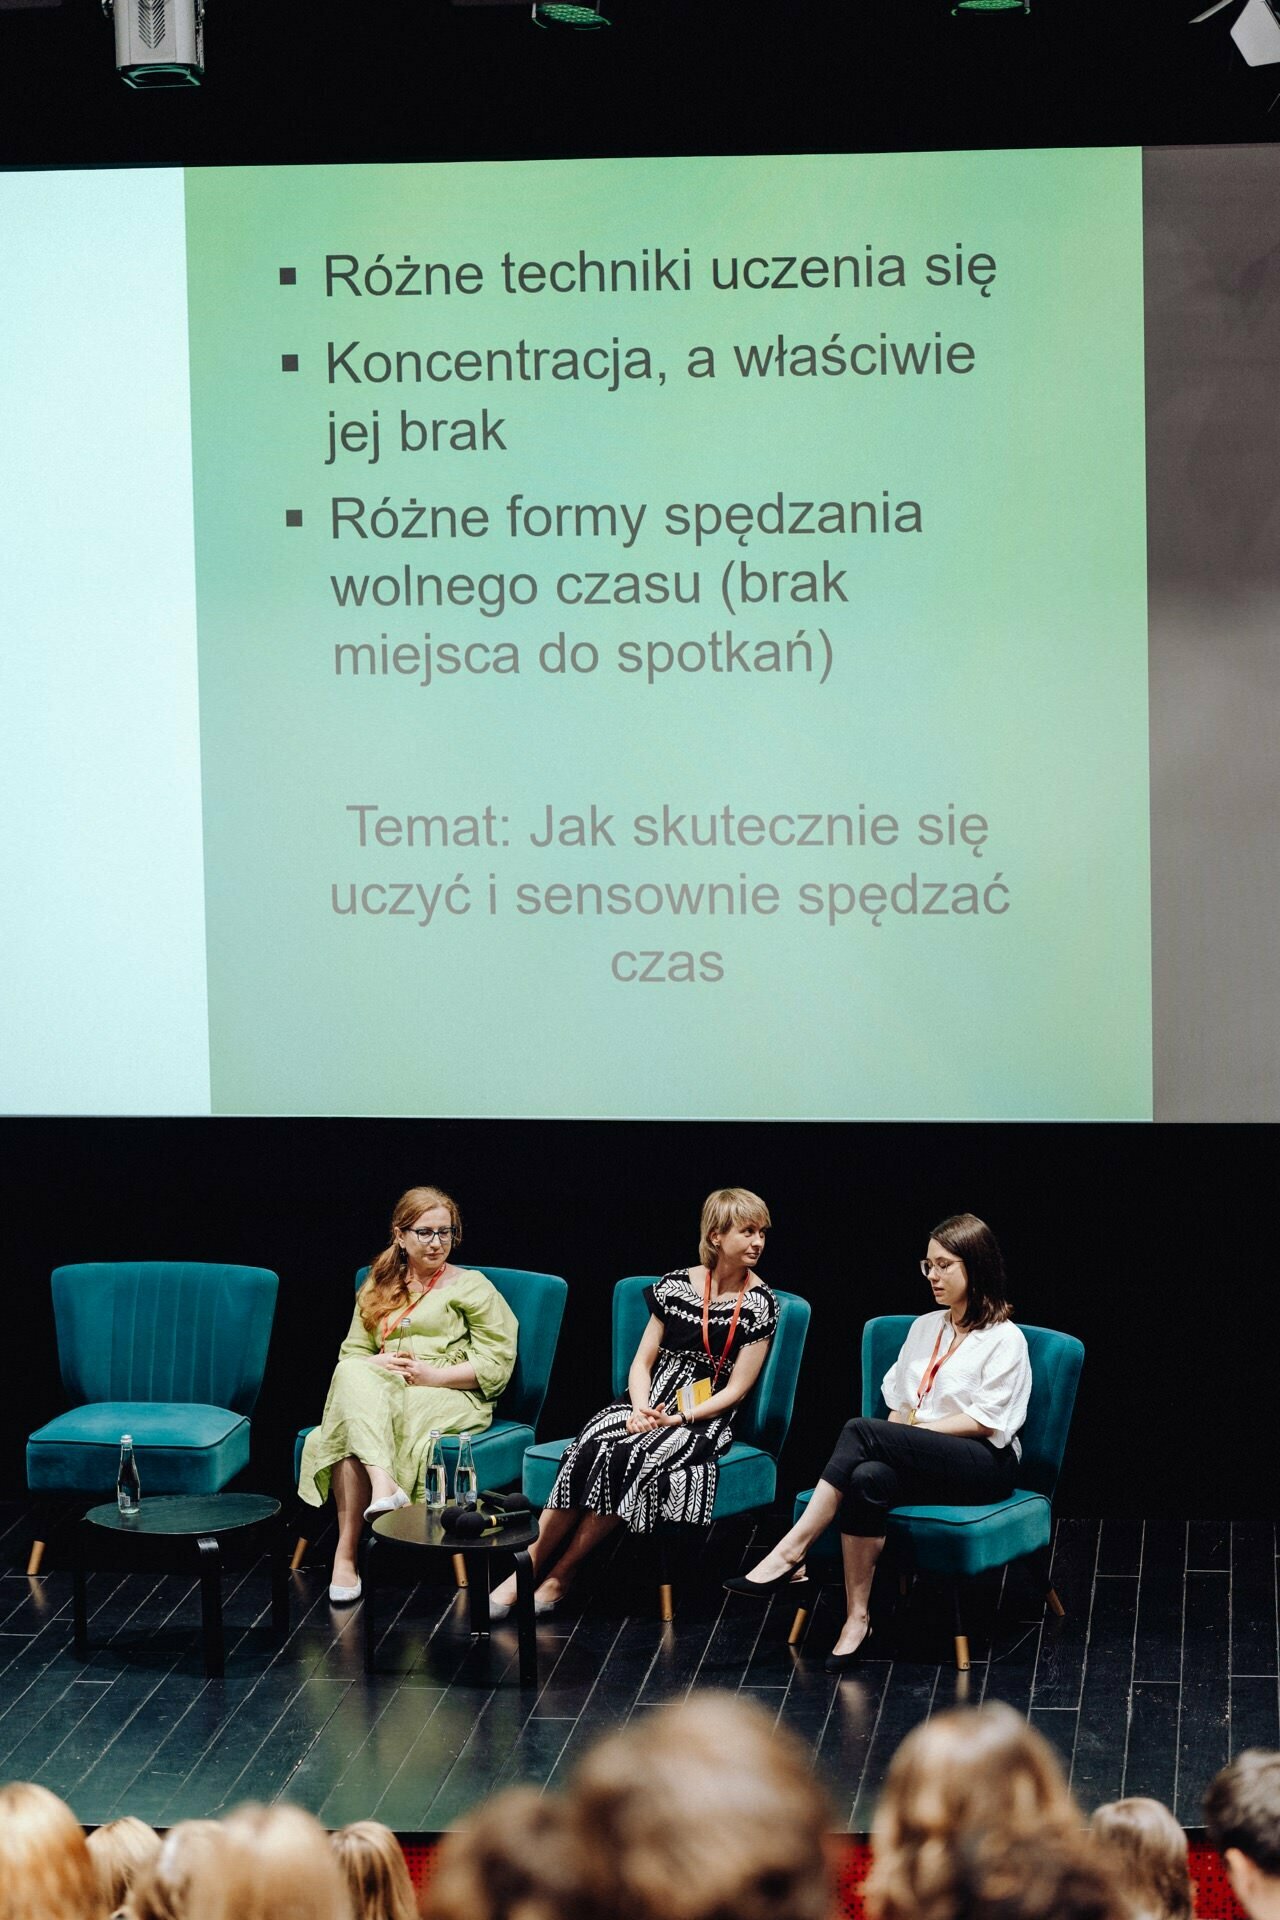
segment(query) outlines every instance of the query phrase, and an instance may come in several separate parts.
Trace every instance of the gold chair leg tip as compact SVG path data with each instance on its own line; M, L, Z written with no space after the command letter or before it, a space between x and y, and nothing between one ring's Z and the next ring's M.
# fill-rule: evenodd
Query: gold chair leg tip
M36 1540L32 1543L27 1566L27 1576L32 1577L39 1573L46 1548L46 1543L41 1540Z

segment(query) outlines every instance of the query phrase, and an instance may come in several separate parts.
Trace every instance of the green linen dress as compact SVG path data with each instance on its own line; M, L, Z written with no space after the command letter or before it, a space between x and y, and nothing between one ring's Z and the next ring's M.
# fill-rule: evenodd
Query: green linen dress
M433 1429L443 1433L480 1432L491 1424L494 1402L508 1382L515 1364L518 1323L508 1304L485 1276L470 1269L454 1269L445 1283L430 1289L388 1336L387 1347L437 1365L471 1364L479 1381L476 1389L415 1386L369 1363L369 1357L381 1349L381 1328L368 1331L356 1309L333 1375L321 1424L308 1435L303 1450L298 1493L303 1501L319 1507L328 1495L333 1464L349 1455L388 1472L416 1503L425 1499L423 1475L428 1437Z

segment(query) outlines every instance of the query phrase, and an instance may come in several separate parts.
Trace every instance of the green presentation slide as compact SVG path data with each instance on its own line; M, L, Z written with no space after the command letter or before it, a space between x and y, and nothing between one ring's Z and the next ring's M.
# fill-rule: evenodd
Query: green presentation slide
M1152 1099L1140 155L1135 150L207 170L185 176L212 1111L689 1118L1150 1118Z

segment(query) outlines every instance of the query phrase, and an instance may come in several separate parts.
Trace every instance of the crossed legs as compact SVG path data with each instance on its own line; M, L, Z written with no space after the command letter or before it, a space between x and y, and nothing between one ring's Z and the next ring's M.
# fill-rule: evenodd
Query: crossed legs
M620 1523L619 1517L578 1508L547 1508L542 1511L537 1541L528 1549L538 1584L534 1600L545 1611L555 1605L571 1586L582 1562ZM509 1607L515 1601L516 1585L513 1574L492 1591L491 1603Z
M331 1471L331 1487L337 1512L338 1536L331 1581L335 1586L351 1588L359 1585L358 1555L364 1524L364 1511L373 1501L391 1498L396 1491L396 1483L388 1471L376 1466L367 1466L354 1456L347 1456L334 1464Z

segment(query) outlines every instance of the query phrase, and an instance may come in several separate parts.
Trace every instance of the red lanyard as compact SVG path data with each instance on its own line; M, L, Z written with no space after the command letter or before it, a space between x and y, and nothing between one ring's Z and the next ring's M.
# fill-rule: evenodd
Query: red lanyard
M944 1330L948 1322L948 1317L944 1316L943 1324L939 1327L929 1364L926 1368L917 1397L917 1409L922 1405L924 1399L932 1389L938 1373L942 1367L955 1351L963 1336L958 1333L946 1353L939 1360L938 1355Z
M711 1269L707 1267L702 1315L702 1339L707 1358L713 1369L712 1386L714 1391L730 1350L737 1327L743 1300L751 1283L749 1279L740 1290L730 1323L727 1336L718 1361L713 1357L709 1336L709 1315L712 1281Z
M405 1308L393 1321L390 1315L386 1316L381 1326L379 1342L380 1350L384 1350L388 1339L407 1319L419 1304L444 1276L448 1268L447 1260L419 1294L413 1297Z

